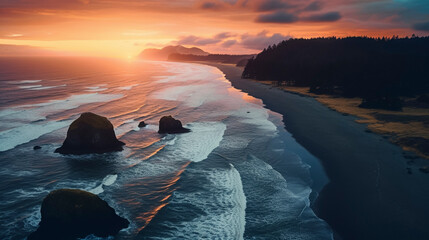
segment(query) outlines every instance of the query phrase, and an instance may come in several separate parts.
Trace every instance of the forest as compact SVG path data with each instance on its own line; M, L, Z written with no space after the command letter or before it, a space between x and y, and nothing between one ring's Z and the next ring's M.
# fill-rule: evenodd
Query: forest
M340 38L291 39L283 41L276 45L270 46L248 61L241 77L250 79L276 81L282 85L309 87L310 92L318 94L330 94L348 97L362 97L361 107L372 108L382 108L392 110L401 110L401 97L427 96L429 92L429 37L413 37L400 38L396 36L389 38L352 37Z

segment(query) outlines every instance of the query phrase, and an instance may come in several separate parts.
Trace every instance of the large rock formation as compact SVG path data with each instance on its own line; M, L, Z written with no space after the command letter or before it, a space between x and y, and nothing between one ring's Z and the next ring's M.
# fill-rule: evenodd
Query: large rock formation
M160 119L159 124L159 129L158 133L171 133L169 134L176 133L183 133L190 132L190 129L184 128L183 129L182 123L178 120L175 119L171 116L164 116Z
M139 57L144 59L151 60L159 60L164 61L168 60L169 55L177 53L179 54L183 54L201 56L205 56L209 55L209 53L204 51L201 49L195 47L189 48L184 47L180 45L176 46L167 46L161 49L155 49L151 48L143 50L140 54Z
M43 201L41 208L41 221L39 224L39 228L28 237L28 240L63 239L72 239L81 238L93 234L100 237L106 237L110 235L115 235L122 229L128 227L129 221L115 214L115 210L109 206L106 202L98 197L98 196L88 192L76 189L61 189L50 192Z
M62 146L54 151L63 154L77 154L98 153L102 153L123 150L122 146L125 144L116 138L113 126L107 118L88 112L82 114L79 118L72 123L68 129L67 136Z

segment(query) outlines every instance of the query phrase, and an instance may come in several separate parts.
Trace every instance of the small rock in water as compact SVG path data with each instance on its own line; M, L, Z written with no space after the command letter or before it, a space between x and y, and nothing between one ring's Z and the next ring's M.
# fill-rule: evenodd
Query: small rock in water
M42 148L39 146L35 146L34 145L33 150L38 150Z
M148 125L143 121L141 121L138 126L139 128L143 128L144 127Z
M104 237L116 235L122 229L128 227L129 221L117 215L114 209L110 207L107 203L96 195L88 192L76 189L60 189L51 192L46 196L42 203L41 210L41 221L37 230L29 235L28 240L65 239L70 239L83 238L92 234L99 237Z
M170 133L168 134L177 133L185 133L190 132L190 129L184 128L183 129L182 123L178 120L174 119L171 115L169 116L164 116L160 119L159 124L159 129L158 133Z

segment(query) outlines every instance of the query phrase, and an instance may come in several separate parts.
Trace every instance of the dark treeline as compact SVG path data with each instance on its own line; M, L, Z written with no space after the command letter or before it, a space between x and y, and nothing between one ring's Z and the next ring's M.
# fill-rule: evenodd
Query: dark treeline
M243 73L243 78L251 78L259 80L274 80L280 83L295 86L308 86L313 93L337 94L348 97L363 97L362 107L381 108L396 110L401 109L400 97L421 95L429 92L429 37L415 37L407 38L375 38L361 37L298 39L291 39L269 47L265 49L254 58L248 61Z
M189 54L180 54L174 53L169 55L168 60L173 61L205 61L216 62L225 63L236 64L243 63L244 59L246 63L248 59L249 59L255 56L256 55L239 55L217 54L210 54L206 56L202 56Z

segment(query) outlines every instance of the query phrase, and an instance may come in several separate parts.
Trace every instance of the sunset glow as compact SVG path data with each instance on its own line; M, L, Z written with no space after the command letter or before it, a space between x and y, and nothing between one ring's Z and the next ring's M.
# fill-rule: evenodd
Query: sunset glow
M17 1L8 0L0 2L0 44L32 46L74 55L91 55L128 58L138 55L141 50L150 47L161 47L171 44L180 44L186 46L197 46L214 53L256 53L268 45L290 37L302 38L329 36L388 36L425 35L429 29L428 15L429 3L423 0L322 1L274 0L215 0L193 1L189 0L171 1L145 1L129 0L125 1L89 0L61 0L37 1L23 0Z

